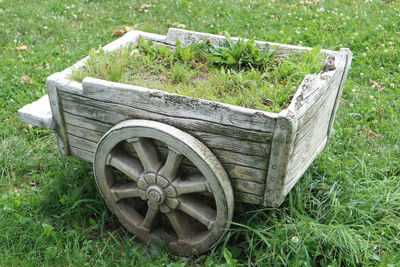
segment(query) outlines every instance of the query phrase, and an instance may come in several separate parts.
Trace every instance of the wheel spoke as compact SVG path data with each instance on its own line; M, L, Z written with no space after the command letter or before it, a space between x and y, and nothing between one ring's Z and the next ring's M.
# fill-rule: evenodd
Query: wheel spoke
M156 221L157 216L158 218L159 211L155 209L148 207L148 209L145 217L143 221L142 222L140 227L147 231L150 231L153 227Z
M192 229L192 227L189 222L187 217L182 213L179 211L175 210L167 214L166 212L166 214L168 218L178 237L178 240L182 241L183 240L187 240L191 238L193 234Z
M168 154L166 161L164 165L161 169L159 173L162 176L167 179L171 181L175 178L179 167L183 159L183 155L178 153L172 149L169 149Z
M138 155L139 159L142 164L145 171L157 172L161 164L160 160L159 159L157 149L156 147L149 139L145 138L140 138L132 144L135 150Z
M116 202L122 199L136 197L140 197L141 193L141 191L137 186L135 183L131 182L130 183L120 184L116 184L110 188L110 191L113 197Z
M115 150L110 153L108 159L108 165L110 165L117 169L126 175L133 180L137 182L138 178L143 171L143 169L139 161L128 153L121 150Z
M185 196L180 197L180 204L178 208L198 221L205 225L210 230L212 227L215 221L216 215L216 211L197 199L193 197L187 195Z
M198 173L190 176L186 179L184 180L178 179L174 181L172 185L174 186L178 194L178 195L187 194L191 193L204 192L208 191L207 184L205 177L202 174Z

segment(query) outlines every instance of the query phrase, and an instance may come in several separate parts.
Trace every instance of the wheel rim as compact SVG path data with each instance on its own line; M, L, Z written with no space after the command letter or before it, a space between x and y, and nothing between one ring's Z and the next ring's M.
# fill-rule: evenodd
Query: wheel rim
M233 194L229 179L222 166L210 150L199 141L190 135L171 126L156 122L140 120L130 120L118 124L105 134L99 142L96 150L94 162L94 171L97 184L109 207L127 229L146 242L156 243L167 247L173 252L179 254L191 254L202 253L215 246L229 227L233 212Z

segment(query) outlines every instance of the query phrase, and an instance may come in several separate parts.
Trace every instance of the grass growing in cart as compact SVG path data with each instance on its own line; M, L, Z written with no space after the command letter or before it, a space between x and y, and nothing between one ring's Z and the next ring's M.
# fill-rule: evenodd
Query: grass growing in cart
M73 71L73 78L78 81L82 81L86 77L93 77L111 81L136 85L204 99L273 112L278 112L287 107L295 91L306 74L321 72L323 60L318 47L301 54L289 54L285 59L279 59L274 51L259 48L252 40L247 41L239 40L235 43L227 36L226 40L216 47L211 46L208 42L182 47L178 41L175 51L163 46L154 46L151 41L139 40L138 48L132 48L106 53L101 50L97 52L92 49L85 67Z

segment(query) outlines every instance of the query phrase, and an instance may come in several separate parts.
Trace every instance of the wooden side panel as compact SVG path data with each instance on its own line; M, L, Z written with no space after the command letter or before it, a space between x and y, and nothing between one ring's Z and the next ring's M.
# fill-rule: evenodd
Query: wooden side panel
M288 170L284 184L283 195L287 195L298 180L302 176L309 166L322 150L327 142L336 112L344 81L351 63L351 53L346 50L341 50L341 52L335 55L335 69L318 75L309 75L304 81L296 95L292 104L289 109L297 123L297 127L296 134L293 140L291 151L289 158Z
M201 141L210 148L225 168L231 180L234 191L239 201L256 204L262 204L265 190L265 185L269 156L271 133L241 128L198 119L180 117L175 114L161 114L129 106L125 104L111 103L87 97L80 94L68 93L64 91L59 91L61 102L64 108L65 127L67 134L72 155L84 160L92 162L97 143L102 136L114 125L121 121L129 119L149 119L167 123L189 133Z
M274 131L277 114L268 112L261 111L210 101L183 96L162 91L149 89L141 87L106 81L88 77L83 80L83 95L88 98L126 106L133 108L139 108L145 111L164 116L170 116L183 118L203 121L226 126L231 126L239 130L240 129L271 133Z

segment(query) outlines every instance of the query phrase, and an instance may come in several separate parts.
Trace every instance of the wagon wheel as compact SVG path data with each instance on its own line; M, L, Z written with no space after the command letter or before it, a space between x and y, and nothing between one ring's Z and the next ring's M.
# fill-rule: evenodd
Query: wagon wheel
M218 243L229 226L233 213L233 193L229 179L223 167L210 150L202 143L190 135L174 127L158 122L142 120L128 120L115 125L102 137L97 146L94 161L94 171L97 184L109 207L127 229L146 242L155 243L167 247L173 252L179 254L197 254L205 252Z

